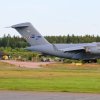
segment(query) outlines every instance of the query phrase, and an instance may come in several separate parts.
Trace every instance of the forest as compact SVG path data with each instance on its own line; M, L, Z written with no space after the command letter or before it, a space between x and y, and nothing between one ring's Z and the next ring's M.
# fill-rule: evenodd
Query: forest
M87 43L96 42L100 42L100 36L88 35L82 36L68 35L66 36L43 36L51 43ZM30 45L25 41L27 40L25 40L21 37L15 36L11 37L8 33L7 37L5 34L4 36L0 38L0 47L5 47L3 48L8 47L10 47L14 49L15 48L24 48Z

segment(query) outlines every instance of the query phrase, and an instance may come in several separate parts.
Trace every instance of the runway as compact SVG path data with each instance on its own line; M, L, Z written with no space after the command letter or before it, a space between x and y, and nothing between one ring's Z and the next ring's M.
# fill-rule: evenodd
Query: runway
M90 94L76 93L63 93L49 92L24 92L10 91L0 91L0 100L100 100L100 94Z

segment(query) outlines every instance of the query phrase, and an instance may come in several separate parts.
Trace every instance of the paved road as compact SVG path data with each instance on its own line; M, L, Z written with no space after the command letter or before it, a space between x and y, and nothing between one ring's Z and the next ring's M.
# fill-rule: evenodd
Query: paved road
M76 93L56 93L46 92L48 93L44 92L22 92L8 91L0 91L0 100L100 100L100 94L84 94L78 93L80 94Z

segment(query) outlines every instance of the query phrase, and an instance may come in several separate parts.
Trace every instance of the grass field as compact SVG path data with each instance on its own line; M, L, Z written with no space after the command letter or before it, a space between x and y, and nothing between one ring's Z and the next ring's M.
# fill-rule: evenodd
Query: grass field
M34 69L20 68L16 67L16 66L5 63L1 63L0 61L0 90L13 90L30 91L44 91L61 92L74 92L91 93L100 93L100 65L98 64L89 64L78 66L76 66L72 64L52 64L44 66L41 67L43 68L38 69Z

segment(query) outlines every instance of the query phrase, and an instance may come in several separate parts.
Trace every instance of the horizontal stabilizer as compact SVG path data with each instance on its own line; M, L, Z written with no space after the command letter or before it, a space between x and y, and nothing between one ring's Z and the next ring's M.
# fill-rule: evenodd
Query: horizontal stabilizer
M27 22L28 23L23 23L10 26L13 28L18 28L27 27L31 24Z

